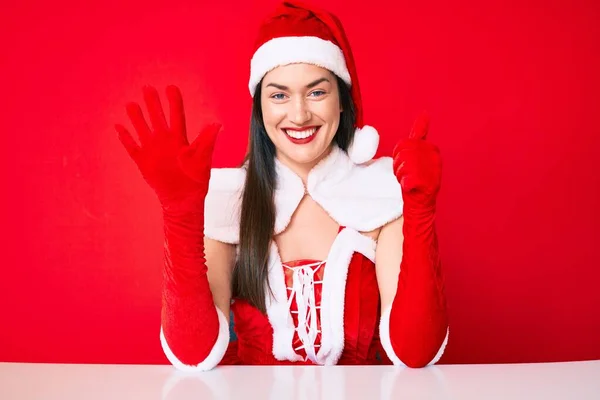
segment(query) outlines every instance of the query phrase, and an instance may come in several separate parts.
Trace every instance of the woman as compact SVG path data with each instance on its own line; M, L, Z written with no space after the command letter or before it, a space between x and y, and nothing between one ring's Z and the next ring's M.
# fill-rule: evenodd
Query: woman
M140 147L123 126L116 125L121 140L161 202L164 217L165 255L161 341L166 356L175 367L184 370L208 370L219 364L370 364L386 362L418 368L438 361L449 337L443 285L434 224L436 196L440 186L441 164L438 149L425 140L427 122L417 122L409 138L396 145L393 158L372 159L379 141L375 129L363 125L360 91L351 51L339 19L329 13L286 1L261 26L251 64L249 88L254 100L247 158L241 168L211 169L211 155L220 125L208 125L189 146L180 91L174 87L167 88L171 124L167 124L156 90L149 88L143 90L152 128L145 121L139 105L131 102L126 109L140 140ZM233 313L238 342L229 344L229 313Z

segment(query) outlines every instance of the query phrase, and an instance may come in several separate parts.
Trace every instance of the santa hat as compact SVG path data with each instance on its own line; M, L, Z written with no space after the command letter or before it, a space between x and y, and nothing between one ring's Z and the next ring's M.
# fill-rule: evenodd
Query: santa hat
M355 109L355 126L356 130L354 140L348 151L351 160L359 165L371 160L376 153L379 141L379 135L373 127L363 125L362 105L359 84L352 52L341 23L336 16L328 12L304 5L295 1L285 1L277 8L276 12L262 23L255 45L251 65L249 84L250 93L253 97L257 86L268 71L280 66L295 63L309 63L328 69L351 87L351 94Z

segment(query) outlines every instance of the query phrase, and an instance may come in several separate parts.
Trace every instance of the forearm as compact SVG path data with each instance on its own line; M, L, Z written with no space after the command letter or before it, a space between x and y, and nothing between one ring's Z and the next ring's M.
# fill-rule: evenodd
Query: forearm
M447 340L448 322L437 236L435 229L435 212L431 210L415 210L405 209L403 232L404 236L403 247L403 254L396 293L391 308L385 311L382 319L390 319L382 323L388 327L389 340L387 352L396 364L400 363L412 367L422 367L438 361Z
M165 255L161 321L162 319L161 341L166 355L175 366L181 369L203 370L212 368L221 360L229 340L229 335L227 319L215 306L209 285L204 249L202 228L204 223L202 212L175 212L171 210L164 213Z
M169 104L169 125L167 123L158 92L152 86L145 86L143 92L151 125L147 121L138 103L128 103L126 109L139 139L139 144L122 124L115 125L120 140L140 171L144 179L156 194L163 209L165 241L165 260L163 272L161 344L169 361L179 369L206 369L214 367L223 356L229 336L226 318L215 308L208 282L203 242L204 218L204 200L207 194L211 172L212 153L221 124L206 125L192 143L188 142L182 96L178 87L170 85L166 91Z

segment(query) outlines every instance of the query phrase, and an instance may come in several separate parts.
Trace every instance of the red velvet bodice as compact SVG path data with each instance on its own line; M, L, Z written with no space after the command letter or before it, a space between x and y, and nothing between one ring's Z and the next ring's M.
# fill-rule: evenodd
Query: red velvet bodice
M360 253L355 252L349 264L343 305L344 309L344 349L337 364L371 364L390 363L380 346L378 330L380 311L380 301L374 263ZM267 316L245 301L237 299L231 305L234 321L234 327L238 340L231 343L226 355L221 364L257 364L261 365L284 364L315 364L310 360L301 361L277 360L273 355L273 329ZM292 284L292 269L282 267L288 289L288 300ZM300 266L316 262L313 260L300 260L292 262L284 263L289 267ZM298 324L297 306L293 300L290 308L296 328ZM316 306L320 305L322 285L315 284ZM315 275L315 281L321 279L327 264L321 264ZM293 340L294 349L303 345L296 331ZM296 353L306 358L305 349L298 349ZM320 342L320 333L315 342L315 348ZM320 330L320 312L318 312L318 325Z

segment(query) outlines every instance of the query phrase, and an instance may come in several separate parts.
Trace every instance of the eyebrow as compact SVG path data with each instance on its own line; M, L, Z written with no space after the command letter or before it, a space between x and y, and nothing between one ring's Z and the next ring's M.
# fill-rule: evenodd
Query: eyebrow
M308 89L312 88L325 81L330 82L327 78L323 77L322 77L306 85L306 89ZM266 87L272 86L280 90L288 90L290 89L286 86L274 83L269 83Z

